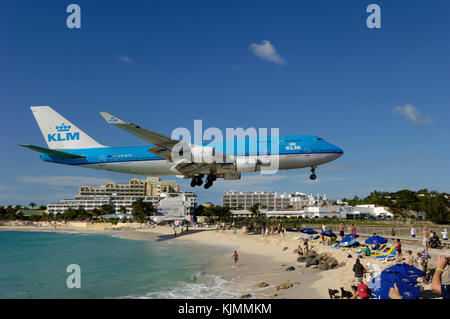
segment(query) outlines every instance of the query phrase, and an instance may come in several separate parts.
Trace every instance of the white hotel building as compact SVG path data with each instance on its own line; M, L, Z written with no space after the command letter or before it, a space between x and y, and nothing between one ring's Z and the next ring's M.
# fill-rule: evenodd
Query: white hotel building
M305 206L320 205L327 200L325 193L321 198L318 193L316 198L311 194L307 194L298 192L294 193L280 193L264 191L226 191L222 197L222 206L227 206L234 210L248 210L253 205L258 203L260 210L267 210L271 211L282 210L302 210Z

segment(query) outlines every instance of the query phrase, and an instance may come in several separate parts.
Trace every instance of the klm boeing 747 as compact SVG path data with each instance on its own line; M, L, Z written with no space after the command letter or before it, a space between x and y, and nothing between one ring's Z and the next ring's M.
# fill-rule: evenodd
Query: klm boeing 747
M41 160L54 163L85 167L122 173L153 176L172 175L191 179L191 187L202 185L206 175L204 186L207 190L218 177L227 180L237 180L241 178L241 173L268 170L282 170L304 168L309 167L311 171L310 179L316 179L315 170L318 166L332 161L342 156L343 151L338 147L317 136L274 136L250 138L247 137L236 141L226 141L201 145L196 145L174 139L143 128L138 125L126 122L106 112L100 113L109 124L120 128L148 142L146 146L128 147L111 147L100 144L54 110L48 106L35 106L31 109L49 148L30 145L20 145L40 153Z

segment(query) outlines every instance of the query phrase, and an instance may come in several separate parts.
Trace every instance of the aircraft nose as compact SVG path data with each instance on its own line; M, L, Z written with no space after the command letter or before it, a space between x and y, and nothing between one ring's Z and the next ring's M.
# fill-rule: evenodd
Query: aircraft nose
M338 154L340 155L338 156L342 156L344 152L341 148L335 145L331 144L330 143L331 149L332 151Z

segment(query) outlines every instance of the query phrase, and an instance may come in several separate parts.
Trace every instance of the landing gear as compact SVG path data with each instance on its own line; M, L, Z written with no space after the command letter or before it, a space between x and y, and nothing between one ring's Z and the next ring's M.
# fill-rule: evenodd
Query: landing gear
M200 176L196 176L192 178L191 183L190 182L191 187L200 186L203 184L203 179L202 181L203 175L198 175Z
M210 188L213 184L213 182L217 179L216 175L215 175L209 174L211 175L208 175L206 182L204 186L205 190L206 189Z
M311 180L315 180L317 177L315 174L315 167L311 167L311 171L312 175L311 173L310 178Z

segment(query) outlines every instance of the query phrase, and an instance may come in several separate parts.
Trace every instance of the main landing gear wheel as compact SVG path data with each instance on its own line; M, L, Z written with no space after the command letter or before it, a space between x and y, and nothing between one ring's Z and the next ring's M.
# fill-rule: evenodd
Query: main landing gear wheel
M214 175L208 175L207 180L204 186L205 190L206 189L210 188L213 184L213 182L218 178Z
M315 180L317 177L315 174L315 167L311 167L311 171L312 175L311 173L310 178L311 180Z
M203 184L203 179L202 181L203 175L201 176L196 176L192 178L191 183L190 182L191 187L200 186Z

